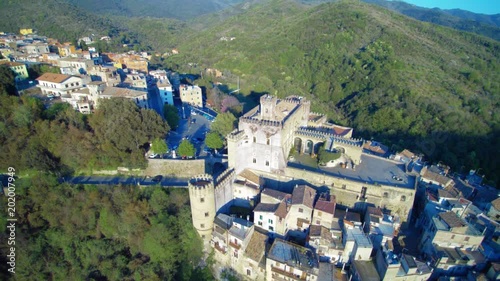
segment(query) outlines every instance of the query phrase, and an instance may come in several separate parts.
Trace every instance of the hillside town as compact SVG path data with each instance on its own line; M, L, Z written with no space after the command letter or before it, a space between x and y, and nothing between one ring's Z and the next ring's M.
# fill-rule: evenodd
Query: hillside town
M260 96L259 104L239 118L236 129L226 136L227 153L221 159L224 169L192 177L188 183L193 226L204 241L206 255L213 254L218 271L232 274L243 280L309 280L313 281L346 280L471 280L500 280L500 197L497 189L483 184L483 177L479 170L453 171L444 163L428 163L423 155L408 150L392 151L379 141L356 138L355 129L331 123L326 115L311 111L311 102L302 96L292 95L282 98L267 94ZM123 98L134 100L138 107L155 110L163 117L163 105L188 104L197 110L206 107L206 98L200 86L183 84L174 73L163 69L149 70L150 53L131 51L123 54L99 53L91 44L98 38L86 37L78 39L88 44L88 50L39 35L28 29L22 29L19 34L0 34L0 52L4 58L0 62L13 70L20 95L36 87L38 95L49 106L57 102L69 103L79 113L91 114L98 108L100 99ZM59 67L60 73L45 73L30 82L27 65L41 64Z

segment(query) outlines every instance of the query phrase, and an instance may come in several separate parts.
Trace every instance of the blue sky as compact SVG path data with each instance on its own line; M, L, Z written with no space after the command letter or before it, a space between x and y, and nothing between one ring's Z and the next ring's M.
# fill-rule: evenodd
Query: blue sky
M490 14L495 14L500 13L500 0L402 0L402 1L423 7L430 8L452 9L456 8L473 12L477 13Z

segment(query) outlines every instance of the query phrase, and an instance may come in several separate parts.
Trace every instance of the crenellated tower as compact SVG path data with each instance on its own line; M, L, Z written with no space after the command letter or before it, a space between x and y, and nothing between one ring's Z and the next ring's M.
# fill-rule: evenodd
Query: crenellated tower
M203 240L210 240L211 234L216 213L215 192L213 176L206 174L192 177L188 184L189 194L193 225Z

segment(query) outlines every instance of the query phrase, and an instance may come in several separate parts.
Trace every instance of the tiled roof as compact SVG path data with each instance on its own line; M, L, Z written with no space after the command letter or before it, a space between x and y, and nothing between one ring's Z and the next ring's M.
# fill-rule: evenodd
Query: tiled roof
M380 208L376 208L376 207L369 206L368 208L367 206L367 212L372 215L380 217L383 217L383 214L381 209Z
M457 216L454 212L450 211L446 212L444 212L439 214L439 217L451 228L457 227L461 227L466 226L465 222Z
M312 237L319 237L327 241L331 241L333 238L329 229L323 226L317 225L311 225L309 231L309 236Z
M406 149L405 148L402 152L398 153L401 156L403 156L411 159L416 156L414 153Z
M276 204L260 203L255 207L254 212L271 212L273 213L278 209L279 203Z
M286 200L284 200L280 202L277 211L276 209L275 215L283 219L286 218L287 214L288 214L289 208L288 208Z
M61 83L66 80L70 78L71 76L66 75L62 74L50 73L44 73L44 74L37 78L36 80L41 81L43 81L55 83Z
M260 185L260 177L256 174L247 169L245 169L238 175L241 177L246 179L251 182L256 183L254 184Z
M273 198L275 198L279 200L282 200L288 195L290 194L279 191L267 188L262 191L262 194L269 196Z
M319 202L318 200L315 206L315 209L323 212L328 213L333 215L335 212L335 208L336 204L335 201L328 201L320 200Z
M292 195L292 204L294 205L298 204L302 204L312 209L315 206L313 206L316 194L316 191L312 188L308 186L303 185L299 185L294 188Z
M139 91L131 89L126 88L112 87L106 87L102 95L107 95L115 97L124 97L133 98L142 96L147 95L147 92Z
M439 183L440 184L443 186L447 186L452 180L452 179L440 174L433 171L432 170L433 166L430 166L432 167L425 169L424 167L423 171L422 176L423 177L428 180Z
M496 199L491 202L492 206L497 210L500 210L500 197Z
M353 222L361 222L360 215L359 213L358 213L347 211L345 216L345 220Z
M253 260L258 263L261 259L263 255L264 255L267 236L256 231L254 231L247 247L245 251L245 255L249 258Z

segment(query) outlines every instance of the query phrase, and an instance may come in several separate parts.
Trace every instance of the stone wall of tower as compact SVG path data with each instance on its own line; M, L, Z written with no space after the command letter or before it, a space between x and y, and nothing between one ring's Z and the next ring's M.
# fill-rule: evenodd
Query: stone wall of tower
M262 120L274 120L274 114L276 107L277 102L277 98L273 96L269 95L263 95L260 99L260 116Z
M212 176L207 174L195 176L188 182L188 186L193 225L199 234L205 241L210 239L216 213L215 192L214 184Z

